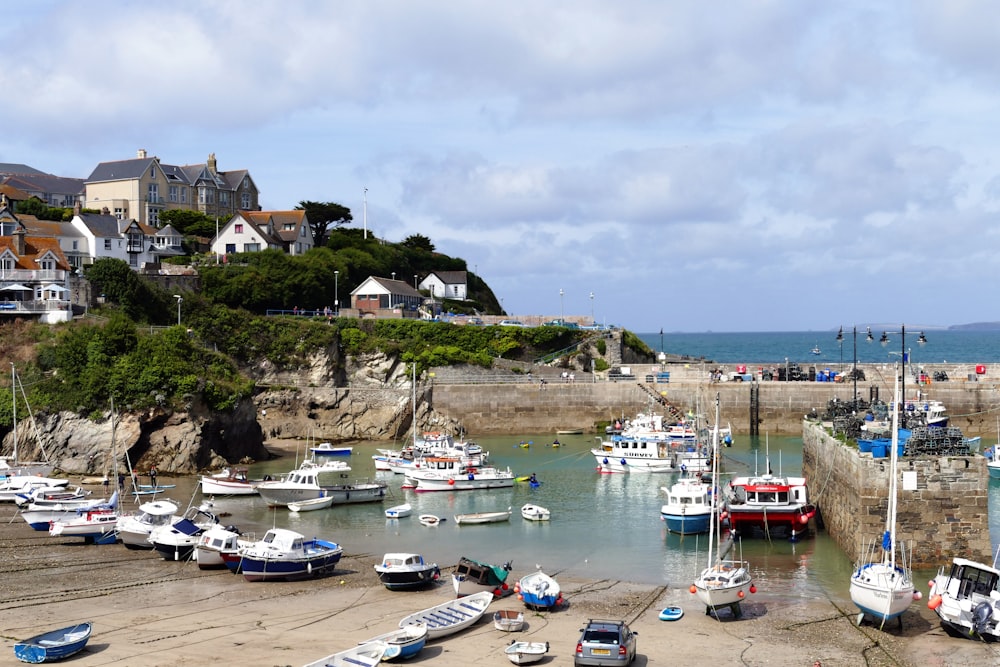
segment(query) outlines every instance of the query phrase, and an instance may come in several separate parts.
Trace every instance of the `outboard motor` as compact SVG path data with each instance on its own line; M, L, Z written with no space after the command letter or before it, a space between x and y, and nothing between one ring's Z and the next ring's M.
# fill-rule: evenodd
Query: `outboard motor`
M992 607L989 601L985 601L978 604L973 611L972 618L973 628L976 634L983 635L987 628L988 624L992 617Z

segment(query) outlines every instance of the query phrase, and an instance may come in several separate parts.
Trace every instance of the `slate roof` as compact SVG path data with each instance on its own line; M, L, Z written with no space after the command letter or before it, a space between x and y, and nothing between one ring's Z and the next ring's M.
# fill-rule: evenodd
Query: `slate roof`
M463 285L467 283L467 271L431 271L429 275L436 275L443 283L451 285L459 284Z
M100 163L85 180L86 183L139 179L157 159L150 157Z
M45 175L45 173L27 165L15 163L0 163L0 174L9 175L13 174L36 175Z

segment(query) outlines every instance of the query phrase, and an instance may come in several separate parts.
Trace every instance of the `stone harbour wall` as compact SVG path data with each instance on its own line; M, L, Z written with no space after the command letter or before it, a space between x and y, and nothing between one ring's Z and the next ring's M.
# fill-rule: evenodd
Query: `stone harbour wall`
M992 562L988 514L989 477L985 459L981 456L900 457L898 465L897 539L912 550L912 567L919 569L937 568L957 556L988 563ZM833 438L819 422L806 420L802 423L803 441L803 472L808 481L812 501L816 503L825 529L851 559L857 561L874 539L880 541L885 527L888 499L890 464L888 458L873 459L871 454L861 454L853 442L849 445ZM903 480L908 473L915 478L915 489L904 488Z

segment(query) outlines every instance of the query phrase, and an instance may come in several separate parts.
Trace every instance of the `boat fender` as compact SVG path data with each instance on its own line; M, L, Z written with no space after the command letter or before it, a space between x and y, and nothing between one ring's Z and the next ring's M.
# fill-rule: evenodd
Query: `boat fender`
M469 473L468 476L468 480L472 481L473 480L475 479L475 475L471 473Z
M312 563L310 562L308 563L307 564L307 572L308 574L312 574Z
M603 464L606 465L610 462L606 456L603 460Z
M623 457L621 460L621 465L625 466L627 463L625 459Z
M928 609L932 610L936 610L942 603L942 597L938 594L933 594L929 599L927 605Z
M751 594L755 594L757 591L756 587L755 585L751 585L749 589L749 590Z

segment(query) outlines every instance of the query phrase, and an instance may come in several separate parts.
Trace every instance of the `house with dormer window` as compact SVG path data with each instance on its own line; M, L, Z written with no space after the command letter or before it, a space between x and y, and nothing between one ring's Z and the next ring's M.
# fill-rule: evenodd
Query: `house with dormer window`
M34 316L48 323L68 321L72 316L68 280L70 272L70 266L56 238L31 235L26 227L10 209L5 198L0 197L0 317L14 317Z
M101 258L113 258L122 260L135 270L140 270L148 263L157 261L158 255L152 241L155 230L134 220L121 220L106 209L100 214L81 213L78 209L70 223L86 241L88 256L83 263L88 265Z
M211 244L211 253L222 255L261 251L265 249L278 249L290 255L301 255L313 247L313 240L305 210L293 210L291 211L241 211L235 215L223 226Z

